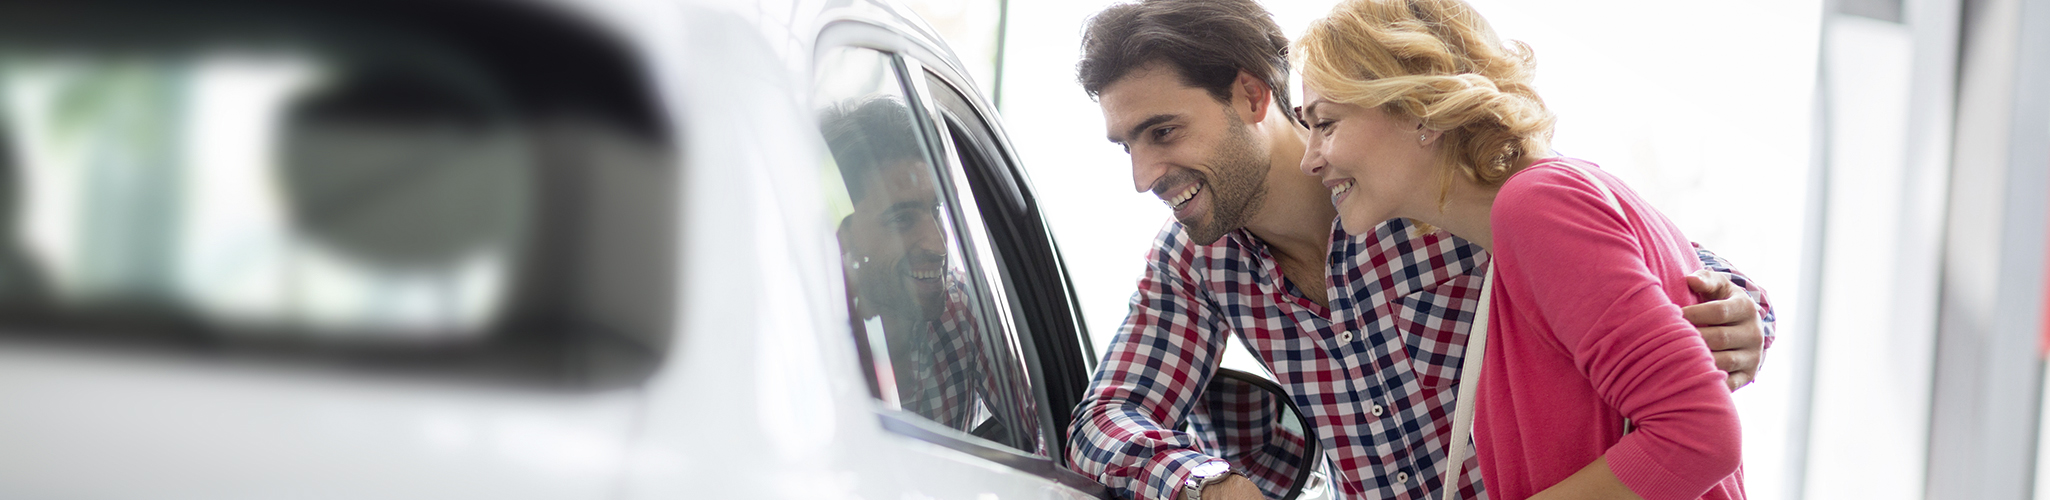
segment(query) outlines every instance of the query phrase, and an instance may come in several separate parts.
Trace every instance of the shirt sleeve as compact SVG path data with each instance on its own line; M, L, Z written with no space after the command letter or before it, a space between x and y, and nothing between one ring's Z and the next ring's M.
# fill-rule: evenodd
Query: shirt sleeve
M1760 323L1763 330L1763 342L1762 349L1770 349L1776 336L1776 316L1773 311L1769 297L1765 289L1757 285L1756 281L1739 271L1731 263L1697 243L1693 243L1693 250L1706 268L1730 275L1732 283L1743 289L1760 307Z
M1071 427L1068 453L1072 468L1127 497L1172 500L1195 466L1218 458L1204 454L1193 436L1176 429L1218 366L1228 330L1198 285L1185 273L1193 253L1189 243L1171 226L1149 256L1149 265L1130 303L1131 309L1078 407Z
M1304 454L1308 452L1307 437L1280 424L1285 404L1282 395L1245 383L1205 386L1199 404L1194 405L1187 419L1198 440L1207 445L1202 448L1232 464L1235 471L1254 483L1270 498L1283 498L1297 477Z
M1491 213L1496 258L1503 259L1505 275L1526 283L1547 285L1529 287L1529 303L1511 315L1543 321L1602 400L1633 422L1635 429L1606 451L1609 466L1628 488L1647 499L1692 499L1735 472L1741 459L1739 422L1724 378L1697 332L1683 317L1648 264L1628 222L1606 203L1593 185L1579 176L1556 168L1522 173L1501 191Z

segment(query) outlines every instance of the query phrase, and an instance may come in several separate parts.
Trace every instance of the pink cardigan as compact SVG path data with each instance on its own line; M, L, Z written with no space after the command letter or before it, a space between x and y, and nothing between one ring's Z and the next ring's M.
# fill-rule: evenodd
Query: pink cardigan
M1702 266L1679 229L1615 178L1584 160L1548 158L1512 176L1501 189L1491 211L1496 280L1487 343L1475 411L1475 442L1486 489L1492 499L1523 499L1558 483L1602 455L1624 485L1646 499L1743 499L1739 421L1724 380L1698 333L1682 316L1679 307L1698 302L1683 277ZM1595 185L1560 162L1574 162L1604 182L1621 204L1622 214L1612 208ZM1626 417L1636 429L1624 435Z

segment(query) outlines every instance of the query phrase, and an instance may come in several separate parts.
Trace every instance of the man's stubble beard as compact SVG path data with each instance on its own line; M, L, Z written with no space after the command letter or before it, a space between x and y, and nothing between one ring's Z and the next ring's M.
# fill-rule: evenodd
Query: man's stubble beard
M868 312L884 317L888 321L924 324L937 320L945 306L946 294L944 287L934 298L918 292L916 285L906 282L906 266L910 257L905 257L887 265L880 262L874 263L880 267L863 276L857 285L859 295Z
M1226 137L1217 147L1212 156L1213 172L1207 182L1212 201L1207 220L1180 220L1194 242L1206 245L1214 242L1227 233L1244 227L1258 211L1266 195L1264 183L1270 162L1255 144L1249 127L1234 115L1229 115L1230 125Z

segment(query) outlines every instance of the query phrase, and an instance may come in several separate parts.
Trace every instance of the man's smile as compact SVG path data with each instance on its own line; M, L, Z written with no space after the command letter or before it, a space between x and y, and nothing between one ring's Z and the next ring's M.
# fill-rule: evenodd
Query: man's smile
M1179 210L1201 190L1202 184L1193 184L1183 190L1178 194L1172 197L1163 199L1163 202L1167 204L1171 209Z

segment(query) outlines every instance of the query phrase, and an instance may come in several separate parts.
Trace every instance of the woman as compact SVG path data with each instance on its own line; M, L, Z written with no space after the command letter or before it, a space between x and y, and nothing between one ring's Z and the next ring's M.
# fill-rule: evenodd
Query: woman
M1480 16L1460 0L1348 0L1313 25L1293 49L1304 72L1304 114L1311 136L1302 169L1325 180L1347 232L1361 233L1390 218L1404 217L1446 230L1490 250L1493 259L1483 363L1473 399L1473 435L1485 486L1492 498L1565 498L1742 499L1739 423L1724 380L1701 339L1682 317L1679 306L1697 303L1684 278L1701 265L1676 227L1614 177L1585 161L1546 156L1553 119L1531 86L1533 63L1526 45L1504 45Z

